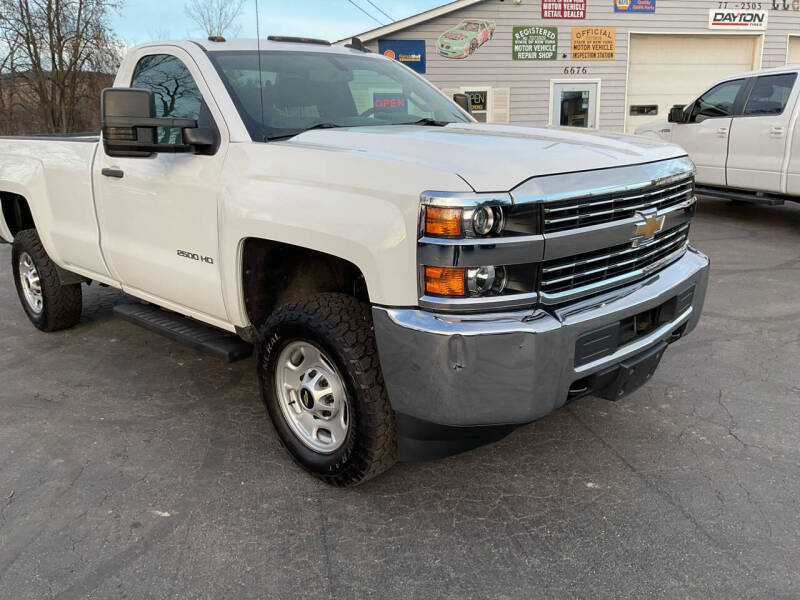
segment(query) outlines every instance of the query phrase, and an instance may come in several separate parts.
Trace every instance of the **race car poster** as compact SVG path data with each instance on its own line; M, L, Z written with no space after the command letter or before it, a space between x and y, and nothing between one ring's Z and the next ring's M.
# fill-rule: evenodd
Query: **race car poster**
M472 56L480 47L493 38L495 31L495 21L491 20L470 18L462 20L459 24L443 33L437 40L437 51L440 56L450 59L463 59Z

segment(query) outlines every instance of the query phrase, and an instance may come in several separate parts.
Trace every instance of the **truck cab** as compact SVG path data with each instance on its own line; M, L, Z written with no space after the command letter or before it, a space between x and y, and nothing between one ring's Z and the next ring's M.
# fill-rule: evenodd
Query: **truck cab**
M795 127L799 108L798 67L789 66L733 75L716 83L686 106L673 108L668 121L661 121L638 128L636 134L656 137L678 144L688 152L697 168L697 184L704 193L737 199L778 202L800 196L800 131Z

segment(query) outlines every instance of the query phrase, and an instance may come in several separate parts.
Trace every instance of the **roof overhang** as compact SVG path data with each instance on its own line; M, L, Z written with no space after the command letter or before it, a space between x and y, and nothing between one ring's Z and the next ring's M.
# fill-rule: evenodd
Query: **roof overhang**
M380 38L388 36L396 32L453 12L485 1L486 0L456 0L439 7L429 10L375 29L358 34L352 37L358 37L362 42L367 43ZM350 44L353 38L349 37L338 41L336 44Z

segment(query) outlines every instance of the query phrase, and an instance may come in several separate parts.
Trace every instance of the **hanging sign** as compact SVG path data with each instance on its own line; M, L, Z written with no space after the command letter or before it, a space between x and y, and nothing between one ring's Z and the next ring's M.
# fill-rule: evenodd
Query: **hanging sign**
M557 56L558 27L524 26L513 26L512 31L512 60L555 60Z
M426 71L426 49L424 40L379 40L379 52L385 56L399 61L412 69L418 73L424 74Z
M767 11L761 10L740 10L742 11L719 9L709 9L708 29L724 29L730 31L740 31L767 30L768 15Z
M572 60L583 61L613 60L615 55L615 27L572 27L572 52L571 56Z
M615 12L632 13L654 13L656 10L656 0L614 0L615 4L614 8Z
M542 0L541 11L541 15L543 19L586 19L586 0Z

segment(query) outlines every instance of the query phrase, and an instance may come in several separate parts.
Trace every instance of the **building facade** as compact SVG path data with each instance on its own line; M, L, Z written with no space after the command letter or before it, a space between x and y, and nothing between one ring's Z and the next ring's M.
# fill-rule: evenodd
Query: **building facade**
M560 125L631 132L639 125L666 116L672 106L688 104L718 79L733 73L800 62L800 0L771 0L759 2L738 2L714 0L460 0L357 36L369 49L394 57L419 72L447 93L469 92L475 116L484 121Z

